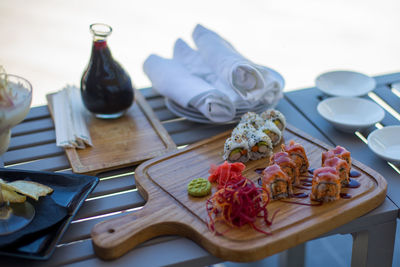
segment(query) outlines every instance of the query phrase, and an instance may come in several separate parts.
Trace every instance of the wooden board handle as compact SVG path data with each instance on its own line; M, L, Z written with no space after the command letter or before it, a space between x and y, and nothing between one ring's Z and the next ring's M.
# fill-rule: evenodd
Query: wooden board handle
M98 223L92 229L91 233L93 246L94 250L98 257L107 260L118 258L139 244L152 238L163 235L177 234L177 222L170 221L166 221L170 211L168 207L163 208L162 204L154 205L147 203L142 209L126 215Z

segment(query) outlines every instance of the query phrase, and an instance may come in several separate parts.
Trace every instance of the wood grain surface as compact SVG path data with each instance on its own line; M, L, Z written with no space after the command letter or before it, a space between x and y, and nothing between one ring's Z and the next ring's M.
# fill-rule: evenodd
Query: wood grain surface
M82 149L66 148L65 151L72 168L73 172L77 173L94 175L100 172L133 165L163 154L168 151L175 150L176 146L175 144L156 116L151 108L138 90L135 90L135 101L125 115L118 119L110 120L97 119L89 113L86 113L85 119L89 129L93 144L93 147ZM52 104L52 95L48 95L47 97L51 114L53 109Z
M192 179L200 177L208 177L209 164L219 164L223 162L222 157L223 145L230 132L226 132L190 146L182 150L171 152L143 163L136 170L136 184L141 194L147 201L144 207L140 211L99 223L93 227L91 235L94 249L96 253L100 258L108 260L119 257L134 247L148 239L162 235L180 235L192 239L214 255L225 260L244 262L257 260L282 251L319 236L364 214L378 206L385 199L387 184L384 178L373 170L353 159L352 169L359 171L361 175L357 180L362 185L355 189L344 189L353 197L317 206L307 206L274 201L268 205L269 214L279 210L272 226L266 230L272 231L272 235L266 236L246 226L231 229L222 236L216 235L208 229L205 202L208 197L200 198L194 198L189 196L186 189L187 185ZM318 168L321 163L321 152L331 148L289 125L284 134L284 143L292 139L304 146L312 168ZM257 180L259 176L254 169L267 166L268 159L246 162L245 176L253 180ZM290 201L310 203L309 199L292 199ZM214 184L213 192L217 191ZM279 146L274 150L279 151Z

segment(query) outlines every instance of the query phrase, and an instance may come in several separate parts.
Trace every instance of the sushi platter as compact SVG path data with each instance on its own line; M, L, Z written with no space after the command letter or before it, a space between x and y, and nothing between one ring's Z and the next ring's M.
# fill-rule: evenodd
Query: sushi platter
M360 176L354 179L361 185L357 188L346 188L344 192L348 197L314 206L309 198L290 198L290 201L274 200L267 205L268 213L276 215L271 226L264 228L272 234L266 235L246 225L233 228L221 225L217 226L222 234L218 234L208 228L209 219L206 208L206 202L209 197L191 197L187 191L187 184L196 178L209 176L210 165L224 163L223 154L225 141L231 136L231 130L180 150L171 152L143 163L135 171L136 184L140 192L147 202L141 210L99 223L92 230L92 238L94 250L99 257L108 260L117 258L148 239L163 235L177 235L184 236L194 241L214 255L225 260L245 262L258 260L290 248L319 236L361 216L380 205L385 199L387 187L386 180L375 171L353 158L350 170L359 172ZM304 146L311 168L321 167L321 154L332 148L288 124L281 142L273 148L275 153L281 150L280 144L287 144L291 139ZM243 175L257 183L261 175L256 171L269 165L269 158L246 161ZM310 193L310 189L297 189L297 192ZM217 192L217 187L213 184L212 193Z

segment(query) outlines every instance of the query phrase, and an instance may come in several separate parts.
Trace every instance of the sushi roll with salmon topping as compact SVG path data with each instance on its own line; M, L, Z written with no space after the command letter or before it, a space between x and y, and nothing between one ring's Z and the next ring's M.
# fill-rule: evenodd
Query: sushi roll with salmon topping
M288 145L282 145L282 147L283 151L287 152L289 155L294 161L299 169L300 174L308 173L307 172L309 167L309 162L307 157L305 151L304 147L300 144L295 142L296 141L291 140Z
M272 121L268 120L266 121L265 121L264 125L260 127L260 130L264 132L267 136L268 135L271 140L273 145L275 146L281 141L282 137L282 133L279 129Z
M298 185L300 184L299 175L299 170L292 158L291 158L287 152L278 152L274 154L273 154L270 159L270 165L276 164L279 165L282 170L283 171L288 175L291 181L292 185Z
M273 146L271 142L270 138L261 131L257 131L253 132L248 132L246 135L248 143L250 158L252 160L256 160L261 158L270 157L273 151Z
M247 162L249 159L249 149L247 139L240 135L232 135L232 136L228 138L225 142L224 146L224 150L223 159L228 161L231 162Z
M272 199L276 199L289 198L293 192L291 183L289 178L285 172L281 169L279 165L273 164L264 169L262 179L262 186L269 194Z
M246 122L251 124L255 129L259 129L265 122L265 120L260 117L257 113L253 112L248 112L241 116L240 124L241 123L246 123Z
M325 160L329 158L336 157L337 157L344 160L348 163L349 167L349 172L351 168L351 156L349 151L343 147L339 146L335 146L337 147L335 148L322 153L322 165L323 165Z
M261 118L265 120L265 121L268 120L272 121L279 129L282 133L286 127L286 121L285 117L280 111L273 109L268 109L260 114Z
M350 183L349 176L350 168L347 162L344 160L337 157L332 157L330 158L325 160L323 166L324 167L331 167L335 168L338 172L341 182L342 185L346 185Z
M311 200L317 201L321 201L325 202L334 201L340 198L341 184L340 180L339 175L336 169L332 167L322 167L315 170L313 175L312 186L310 197Z

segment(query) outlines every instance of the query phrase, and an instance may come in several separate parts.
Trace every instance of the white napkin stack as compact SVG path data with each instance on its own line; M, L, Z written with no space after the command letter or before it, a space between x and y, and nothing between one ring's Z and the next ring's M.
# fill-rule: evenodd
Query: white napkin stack
M276 91L280 91L280 86L276 79L263 68L246 59L228 42L222 38L216 33L200 25L197 25L194 30L192 36L195 43L204 61L220 78L224 84L234 89L245 100L260 100L266 103L270 104L273 100L267 92L271 90Z
M216 122L224 122L232 120L235 115L235 108L233 104L226 95L199 77L190 74L190 72L174 59L167 59L154 55L150 55L146 60L143 66L144 71L152 82L154 88L159 91L159 93L174 101L183 107L187 107L192 106L196 108L206 117L210 120Z
M73 86L67 86L53 95L53 107L56 135L56 145L67 148L78 148L82 149L88 146L93 146L91 139L84 117L84 112L88 112L84 108L79 89Z
M175 44L173 58L184 66L191 74L199 77L211 84L220 91L226 94L237 108L239 107L243 109L252 109L261 104L275 105L282 95L282 87L278 84L268 89L263 89L263 97L255 100L246 100L222 80L203 60L199 52L196 51L181 39L178 39ZM273 75L264 67L258 66L263 79L267 80L269 79L268 75Z
M283 81L280 75L270 69L253 63L246 59L235 50L232 45L223 39L216 33L198 24L193 33L193 38L198 50L194 50L182 40L178 39L174 46L174 52L172 60L162 58L152 55L146 60L143 69L159 93L171 99L183 107L193 106L212 122L226 122L234 118L237 109L244 109L251 110L261 106L274 107L282 96Z

